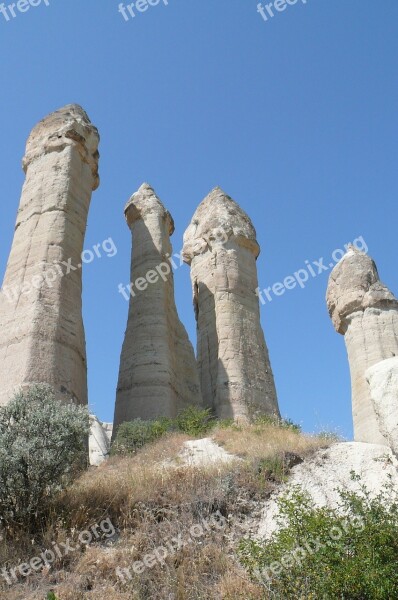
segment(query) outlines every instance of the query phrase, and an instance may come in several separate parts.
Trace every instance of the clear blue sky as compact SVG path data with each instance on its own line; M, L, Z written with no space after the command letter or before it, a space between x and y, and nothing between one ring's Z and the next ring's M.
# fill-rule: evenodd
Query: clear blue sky
M85 248L112 236L119 253L113 258L102 258L84 268L84 313L88 353L90 402L101 419L112 420L120 351L126 323L127 304L117 290L118 284L129 280L130 234L123 217L123 204L144 180L150 182L175 219L174 250L180 251L183 233L198 203L218 184L248 212L255 225L262 250L258 263L260 287L267 287L322 256L328 265L333 250L363 235L385 283L398 294L397 245L398 69L398 3L394 0L378 2L367 0L302 0L265 22L257 12L257 0L168 0L126 22L118 11L118 0L51 0L8 21L0 14L1 75L0 146L2 166L0 216L0 269L3 274L10 247L23 177L20 164L27 135L35 123L51 111L73 101L82 105L101 133L100 189L93 194ZM324 273L260 308L275 375L282 413L311 431L336 427L349 438L352 434L349 373L343 337L334 332L324 302L328 273ZM180 315L194 342L195 330L188 266L175 272L176 296Z

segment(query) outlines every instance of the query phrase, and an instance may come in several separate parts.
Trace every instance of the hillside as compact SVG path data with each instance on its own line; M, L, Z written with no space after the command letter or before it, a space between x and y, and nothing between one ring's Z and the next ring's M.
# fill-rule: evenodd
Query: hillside
M266 599L264 588L252 580L239 561L237 547L241 539L257 533L264 503L285 478L290 466L314 454L317 449L326 447L331 443L324 437L310 437L286 426L278 427L265 422L248 426L229 425L217 427L212 433L213 440L226 451L239 459L210 461L208 456L201 460L187 460L187 451L183 449L190 436L172 433L130 456L115 456L98 468L94 468L85 473L65 492L54 499L53 514L43 531L38 531L34 539L21 537L1 545L1 565L8 565L7 576L3 568L3 579L0 584L1 598L5 600L79 600L210 599ZM46 567L23 578L20 565L44 554L48 562Z

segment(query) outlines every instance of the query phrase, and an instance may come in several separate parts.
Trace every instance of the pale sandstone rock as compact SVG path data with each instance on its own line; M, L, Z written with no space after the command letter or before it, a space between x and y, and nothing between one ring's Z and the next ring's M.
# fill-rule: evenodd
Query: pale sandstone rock
M249 420L260 414L279 415L275 386L267 349L260 321L259 301L256 292L258 285L256 262L260 249L256 239L256 232L249 218L239 206L219 188L215 188L198 207L184 236L183 259L190 265L198 336L197 351L202 393L206 405L212 408L220 418L229 418Z
M90 415L89 453L89 464L92 466L98 466L104 462L109 456L111 442L112 424L108 423L103 423L94 415Z
M387 441L391 449L398 455L398 357L394 357L377 363L366 371L365 376L370 388L370 395L374 408L378 422L380 431Z
M183 443L183 447L176 459L163 462L161 466L168 468L173 467L178 468L182 466L191 467L203 467L215 465L219 465L236 461L242 461L242 459L228 452L209 437L196 440L189 440Z
M171 216L149 185L145 184L132 196L125 209L125 216L132 233L133 245L131 264L131 280L133 284L130 300L128 320L121 357L114 421L114 433L122 422L137 418L152 419L160 416L175 417L179 411L192 404L202 405L197 367L192 346L184 327L178 317L174 296L174 279L169 259L172 255L170 237L174 230L174 224Z
M106 435L109 442L110 443L111 443L113 430L113 423L100 422L104 430Z
M327 293L327 303L330 316L337 331L344 335L350 367L352 390L352 404L354 427L354 440L363 442L387 444L387 439L381 430L365 375L367 369L384 360L398 355L398 302L389 289L380 282L376 266L372 258L352 247L335 267L330 276Z
M6 404L17 389L35 383L49 383L61 398L87 404L86 358L84 333L81 310L81 296L82 286L80 265L88 211L92 192L99 185L98 168L98 131L91 123L82 108L76 105L69 105L45 117L32 131L28 139L23 164L26 176L17 217L14 238L0 297L0 405ZM69 262L76 269L66 275L67 268L61 261Z
M339 490L361 494L361 486L365 485L372 498L384 490L391 483L395 488L398 484L398 461L390 449L382 445L356 442L344 442L332 445L330 448L317 451L314 456L292 468L288 482L279 488L276 492L265 504L258 534L259 538L269 538L279 527L277 518L279 513L278 501L284 494L298 486L304 491L308 493L317 507L325 506L339 510L341 503L341 498ZM361 478L358 480L352 476L353 472Z

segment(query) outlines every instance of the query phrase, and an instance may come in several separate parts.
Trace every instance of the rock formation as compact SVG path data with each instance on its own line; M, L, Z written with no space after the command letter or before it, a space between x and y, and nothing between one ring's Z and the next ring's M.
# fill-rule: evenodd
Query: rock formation
M223 463L240 462L244 459L227 452L224 448L218 444L210 437L199 439L184 441L182 448L176 457L162 462L162 466L168 469L173 468L181 469L181 467L204 467L214 465L219 465Z
M112 424L108 423L103 423L94 415L90 415L90 424L89 447L89 464L92 466L98 466L104 462L109 456L112 432Z
M49 115L33 129L28 139L23 164L26 175L16 222L15 232L0 299L0 405L6 404L19 387L35 383L49 383L61 397L80 403L87 404L87 391L85 341L81 310L81 256L88 212L92 191L98 187L98 133L80 106L70 105Z
M191 404L201 405L202 401L194 352L184 327L178 317L174 296L174 281L170 260L172 253L170 238L174 230L173 219L149 185L145 184L131 198L125 209L126 220L132 233L133 243L131 266L130 302L127 327L122 350L115 410L114 433L121 423L137 418L152 419L160 416L175 417L180 410Z
M352 393L352 404L354 427L354 437L356 441L380 444L389 444L380 426L381 415L377 416L365 374L368 369L381 361L398 355L398 301L387 287L380 282L376 266L372 259L352 246L331 273L327 292L327 306L336 330L344 336L348 354L351 375Z
M369 391L372 402L381 434L386 438L388 444L398 457L398 357L393 357L377 363L365 372L365 376L369 386Z
M248 420L260 414L279 415L275 386L267 349L260 321L259 301L255 291L258 287L256 260L260 252L255 230L249 218L239 206L219 188L215 188L199 205L184 236L183 259L190 265L197 327L198 344L197 353L202 393L206 405L214 409L218 417Z
M268 539L281 527L281 520L279 500L289 492L295 491L299 488L308 494L317 507L328 507L339 511L343 511L339 490L363 496L362 486L366 486L371 498L375 498L387 486L393 485L395 489L398 484L398 460L391 450L382 445L376 444L353 442L334 443L328 448L318 450L299 465L293 467L289 473L287 482L277 489L265 503L257 537ZM387 499L395 500L395 493L391 490L386 490ZM353 472L359 476L359 480L351 476ZM359 526L361 521L356 521Z

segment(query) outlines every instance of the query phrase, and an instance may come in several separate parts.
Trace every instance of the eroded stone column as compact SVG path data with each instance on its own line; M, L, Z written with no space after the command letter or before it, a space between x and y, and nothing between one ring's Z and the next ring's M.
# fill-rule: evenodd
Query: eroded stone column
M130 302L127 327L122 350L115 408L114 435L120 423L138 418L152 419L161 416L174 418L179 411L191 404L202 405L197 367L193 349L185 329L178 317L174 295L174 283L171 263L172 249L170 238L174 230L173 219L149 185L143 184L126 205L125 216L132 235L133 244L131 266Z
M369 387L369 391L372 402L381 434L386 438L388 445L398 457L398 356L380 361L371 367L364 373Z
M249 218L239 206L219 188L215 188L199 205L184 236L183 258L190 266L197 326L198 345L197 354L202 392L205 403L214 409L218 417L249 420L261 414L279 416L276 391L267 348L260 322L259 302L256 293L258 285L256 262L260 249L256 239L256 232Z
M370 257L351 246L347 253L335 267L330 276L327 293L327 306L336 331L344 335L348 356L351 375L352 395L352 405L355 441L385 444L387 443L379 417L385 420L383 414L378 416L365 375L368 369L380 362L398 355L398 301L387 287L381 283L375 263Z
M23 164L26 176L17 217L13 242L7 266L0 299L0 405L6 404L18 388L35 383L49 383L61 398L87 404L87 384L85 339L82 318L82 303L81 256L86 227L87 215L93 190L98 187L98 132L82 108L76 105L69 105L45 117L32 131L28 139Z

